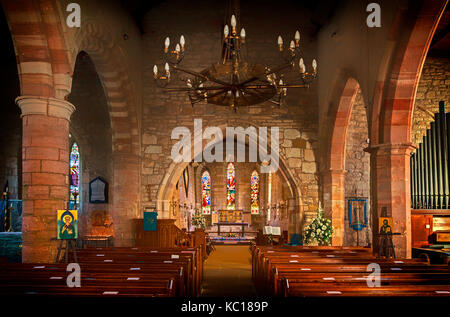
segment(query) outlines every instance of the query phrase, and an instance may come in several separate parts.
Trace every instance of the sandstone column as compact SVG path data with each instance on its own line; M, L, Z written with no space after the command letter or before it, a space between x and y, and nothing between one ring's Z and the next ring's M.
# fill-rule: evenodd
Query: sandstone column
M374 156L375 162L374 166L372 184L371 188L373 200L372 218L374 251L378 253L378 218L380 217L382 208L386 208L388 216L393 218L393 231L401 235L394 236L393 240L397 257L402 257L411 258L411 213L410 190L410 154L416 147L411 143L403 144L379 144L370 149L377 152Z
M69 150L69 126L70 116L76 108L67 101L48 97L30 96L21 96L16 99L17 105L21 108L23 129L22 146L23 208L23 237L22 262L53 262L56 255L57 242L51 239L56 238L57 224L56 211L67 207L68 194Z
M342 246L344 242L345 222L345 170L330 169L330 170L324 172L323 176L324 184L324 215L328 218L332 218L332 225L334 229L332 241L332 246Z

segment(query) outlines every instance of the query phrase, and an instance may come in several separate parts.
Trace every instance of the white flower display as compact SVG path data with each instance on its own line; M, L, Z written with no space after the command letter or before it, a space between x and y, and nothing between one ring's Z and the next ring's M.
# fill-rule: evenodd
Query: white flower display
M313 219L311 223L305 228L304 233L304 239L305 244L310 244L316 242L320 245L329 245L331 241L333 230L333 228L331 224L331 220L323 217L323 210L321 207L320 202L317 213L317 217Z
M204 215L197 210L196 211L192 218L192 224L197 227L205 229L206 227L206 218L203 216Z

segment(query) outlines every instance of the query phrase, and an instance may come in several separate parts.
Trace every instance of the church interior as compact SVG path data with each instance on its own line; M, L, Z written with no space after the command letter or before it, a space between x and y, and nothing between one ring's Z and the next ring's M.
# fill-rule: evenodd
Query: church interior
M0 100L0 295L29 296L124 297L221 297L225 296L316 297L449 297L450 289L450 107L450 11L447 0L382 0L260 1L105 0L0 0L1 73Z

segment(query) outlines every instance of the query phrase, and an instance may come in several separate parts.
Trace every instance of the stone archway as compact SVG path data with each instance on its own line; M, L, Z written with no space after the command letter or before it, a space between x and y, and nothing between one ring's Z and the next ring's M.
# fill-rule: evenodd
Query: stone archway
M434 33L448 1L444 0L423 1L417 11L412 30L397 36L397 46L392 55L392 64L389 71L384 74L379 74L385 79L377 83L372 116L372 139L376 142L371 143L371 164L374 168L372 175L373 219L372 223L374 232L377 232L378 219L383 208L388 216L392 216L394 221L394 230L401 235L394 237L394 244L398 247L397 255L403 257L411 257L411 223L409 167L410 162L409 155L415 147L411 142L411 132L412 116L416 91L424 62ZM399 34L398 25L392 30L392 34ZM377 250L377 242L375 238L374 243L374 250Z
M282 153L280 153L278 168L282 176L288 185L293 198L289 203L290 210L287 212L291 215L289 228L292 233L300 233L303 225L303 209L300 189L292 173L286 165L286 159ZM182 162L180 163L172 162L168 168L159 187L157 197L157 210L161 212L162 218L167 218L169 214L169 201L177 183L183 171L190 162ZM194 147L194 144L191 144L191 148L192 158L199 154L199 147ZM226 126L221 126L220 128L224 136L226 136ZM205 139L202 146L206 145ZM245 145L249 145L247 140ZM268 145L270 148L270 141Z
M328 136L329 142L326 166L329 168L323 172L324 190L324 209L326 215L331 215L334 231L332 244L339 246L344 245L345 215L345 154L347 130L356 94L359 88L359 84L354 78L343 72L338 78L338 84L333 92L335 100L338 100L335 110L334 123Z
M134 239L133 225L131 219L141 216L140 195L141 180L140 167L141 163L140 154L140 121L138 117L138 105L134 96L138 94L132 83L125 65L122 50L117 46L103 27L88 20L84 29L73 37L79 50L87 53L91 58L101 82L106 97L112 132L113 183L110 189L112 193L112 213L115 236L115 246L132 246Z
M78 33L66 29L64 12L56 2L24 1L1 1L11 32L15 50L20 79L21 96L16 101L22 111L23 133L23 262L48 262L54 259L56 252L56 241L52 241L56 226L54 214L56 210L66 208L68 197L68 141L70 117L76 107L65 100L70 91L75 59L79 51L84 50L90 54L95 63L107 96L113 130L114 152L114 181L110 189L114 191L114 206L115 214L114 225L118 230L117 245L130 245L133 237L130 218L139 217L140 195L140 145L138 111L140 91L132 84L123 60L125 53L123 49L115 45L104 28L86 25Z
M70 116L76 108L64 99L70 91L71 67L56 6L51 2L43 4L37 1L1 1L10 28L15 50L20 84L20 95L15 101L21 109L22 125L22 142L23 216L22 229L23 235L22 262L48 262L54 260L56 253L56 241L51 241L56 235L56 210L66 208L68 195L68 140Z

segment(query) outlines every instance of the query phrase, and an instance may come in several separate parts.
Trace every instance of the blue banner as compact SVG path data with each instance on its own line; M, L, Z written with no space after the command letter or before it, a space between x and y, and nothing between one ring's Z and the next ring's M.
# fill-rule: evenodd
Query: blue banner
M143 221L144 231L156 231L157 229L157 212L144 212L144 216Z
M4 230L4 225L6 209L6 200L0 200L0 232L3 232Z
M14 232L22 232L22 200L12 199L8 199L8 206L5 206L6 202L5 200L0 200L0 231L3 231L5 225L4 223L5 217L6 207L10 209L8 212L10 212L9 216L9 220L11 223L11 230Z

